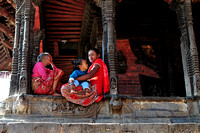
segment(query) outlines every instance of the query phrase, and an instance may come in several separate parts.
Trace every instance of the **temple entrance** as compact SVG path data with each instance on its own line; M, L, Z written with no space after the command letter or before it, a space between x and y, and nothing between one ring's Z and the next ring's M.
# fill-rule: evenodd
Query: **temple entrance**
M48 0L44 1L42 6L43 10L42 14L44 15L42 22L46 32L46 37L44 43L44 51L48 51L53 57L56 66L63 70L65 73L63 77L62 82L64 83L68 82L68 78L70 74L71 74L73 70L73 65L72 67L71 61L76 59L78 56L78 45L80 42L80 37L84 7L85 1L82 1L82 0L71 3L70 4L68 0L58 1L57 1Z

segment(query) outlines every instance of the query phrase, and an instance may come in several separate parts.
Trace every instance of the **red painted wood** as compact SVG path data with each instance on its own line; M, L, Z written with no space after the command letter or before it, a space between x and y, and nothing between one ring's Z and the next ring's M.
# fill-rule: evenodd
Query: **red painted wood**
M81 27L49 27L48 26L47 31L51 31L55 30L59 31L60 30L67 31L68 30L77 31L81 31Z
M84 11L84 8L80 6L77 6L72 4L68 4L66 3L53 0L52 1L48 1L48 3L54 4L58 4L57 5L66 7L75 9L79 10ZM58 7L58 9L59 9L59 8Z
M82 10L73 9L65 7L53 5L47 4L45 4L44 7L47 8L52 8L58 10L58 9L61 10L69 11L83 13L84 11L83 10L81 11Z
M63 11L50 9L45 9L46 14L47 13L51 13L64 14L77 16L81 16L84 14L81 12L77 12Z
M65 27L70 26L79 26L77 27L82 26L82 23L48 23L45 25L50 26L67 26Z
M40 7L36 6L35 11L35 18L33 30L35 31L39 31L40 29L40 19L39 8Z
M74 4L75 5L82 7L86 6L85 5L85 0L81 0L84 1L84 3L79 2L72 0L63 0L63 1Z
M82 18L82 16L68 15L55 14L51 14L49 13L44 15L46 16L44 17L49 18Z
M67 21L68 22L73 21L77 21L81 22L83 20L81 18L77 19L78 18L49 18L45 20L47 21L51 21L49 22L56 21L56 22L63 21Z

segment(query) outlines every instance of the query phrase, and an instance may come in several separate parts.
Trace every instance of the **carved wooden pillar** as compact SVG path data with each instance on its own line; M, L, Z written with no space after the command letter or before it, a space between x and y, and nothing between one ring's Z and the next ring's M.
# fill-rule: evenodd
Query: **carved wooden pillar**
M179 25L181 32L181 48L182 58L184 73L185 82L186 90L186 95L189 96L200 95L200 81L199 64L197 48L195 40L195 36L194 34L192 18L191 1L189 0L173 0L171 4L172 9L174 9L177 13L179 24Z
M103 23L103 43L102 50L104 54L103 56L104 59L107 58L108 60L109 61L105 63L108 63L109 70L110 84L110 93L113 94L118 94L118 80L116 66L116 44L114 20L115 18L115 11L114 4L113 0L105 0L104 2L103 0L102 7ZM106 55L107 57L105 57Z
M31 77L28 77L28 58L29 46L30 40L29 36L30 32L30 22L31 6L31 0L26 0L25 4L24 17L24 34L23 38L22 53L22 68L20 73L19 86L19 93L27 93L28 82L29 80L27 79Z
M18 74L17 76L18 72L18 51L19 47L20 31L20 13L19 13L15 15L15 33L14 44L13 51L12 66L11 80L10 85L10 91L9 95L11 95L15 94L16 90L17 92L18 84ZM16 10L19 10L20 4L21 6L21 1L19 0L17 1L16 2Z

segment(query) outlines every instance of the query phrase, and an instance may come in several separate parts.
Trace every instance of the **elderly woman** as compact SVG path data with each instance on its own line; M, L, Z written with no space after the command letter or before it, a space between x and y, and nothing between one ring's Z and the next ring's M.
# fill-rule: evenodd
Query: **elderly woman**
M47 95L53 95L58 96L60 92L61 84L60 80L62 76L64 73L62 70L57 68L52 61L52 56L48 53L41 53L37 58L37 62L34 66L33 70L31 71L33 72L32 77L32 89L34 94ZM47 68L44 68L48 65L51 65L53 69L54 70L51 70Z

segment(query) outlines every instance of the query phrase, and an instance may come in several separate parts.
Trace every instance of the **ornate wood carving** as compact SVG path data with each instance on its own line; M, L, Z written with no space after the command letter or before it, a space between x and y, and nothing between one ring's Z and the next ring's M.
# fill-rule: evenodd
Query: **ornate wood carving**
M19 46L20 32L20 14L17 14L15 17L15 33L14 44L13 51L12 66L11 80L10 85L10 92L9 96L10 95L16 94L15 93L18 88L17 83L18 85L18 74L17 76L18 72L18 62L19 64L18 59ZM16 4L16 10L18 10L20 6L21 2L19 1L17 1Z
M193 28L192 16L191 5L191 1L189 0L181 1L176 0L172 2L171 7L172 9L176 10L178 18L180 28L182 36L181 37L181 46L182 58L184 73L185 82L186 90L186 94L187 96L200 95L200 79L199 64L197 48L196 44L195 39Z
M24 34L23 38L22 53L22 68L20 73L19 86L19 93L27 93L28 77L29 79L28 74L28 55L29 49L30 37L29 39L30 35L30 23L31 7L31 2L33 1L29 0L26 0L25 4L24 15Z
M118 89L117 91L118 86L118 82L116 66L116 56L117 58L116 49L116 45L114 23L114 19L115 13L114 8L114 4L113 0L105 0L102 5L103 23L103 32L104 36L103 41L103 49L104 53L106 53L110 56L104 55L104 59L107 58L108 60L108 62L105 62L108 64L110 77L110 88L111 94L118 94ZM107 35L107 37L105 36ZM106 35L105 34L106 32Z

